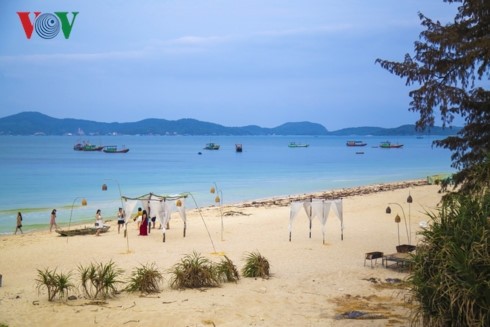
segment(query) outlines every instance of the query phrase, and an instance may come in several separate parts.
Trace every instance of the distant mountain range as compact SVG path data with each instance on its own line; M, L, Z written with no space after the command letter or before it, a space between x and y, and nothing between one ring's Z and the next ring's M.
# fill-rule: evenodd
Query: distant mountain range
M443 129L439 127L432 127L429 132L417 132L414 125L405 125L395 128L363 127L347 128L330 132L321 124L309 122L289 122L273 128L266 128L254 125L239 127L228 127L213 123L190 119L182 119L173 121L162 119L147 119L136 122L124 123L107 123L76 119L57 119L38 112L24 112L0 118L0 135L323 135L356 136L371 135L375 136L404 135L449 135L456 134L461 128Z

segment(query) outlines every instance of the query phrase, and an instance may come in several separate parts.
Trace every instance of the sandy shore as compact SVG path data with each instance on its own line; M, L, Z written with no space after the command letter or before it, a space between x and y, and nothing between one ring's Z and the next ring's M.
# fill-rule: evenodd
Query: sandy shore
M160 230L153 230L148 237L139 237L135 225L129 226L129 239L118 233L115 218L110 222L111 230L100 237L90 236L61 237L55 232L43 231L20 235L0 236L0 273L3 277L0 289L0 323L9 326L261 326L406 326L410 307L405 292L397 288L379 287L368 279L384 280L388 278L406 279L408 273L383 267L380 259L374 269L364 265L365 253L375 251L393 253L398 242L397 226L400 228L401 243L407 243L406 231L401 210L397 205L392 205L392 214L386 214L385 210L389 201L401 204L408 220L408 205L406 201L409 191L413 198L410 213L413 245L418 241L419 222L428 220L425 211L434 210L440 199L439 186L425 185L421 180L407 183L387 184L315 194L329 198L343 197L344 221L344 240L340 238L340 221L332 214L327 223L326 244L322 243L321 225L317 219L313 223L312 237L308 238L308 219L302 211L294 222L290 243L288 229L291 199L268 199L224 208L224 212L234 213L224 216L224 238L222 242L220 216L217 208L206 208L202 210L216 249L216 254L197 210L189 210L187 234L183 239L181 219L175 213L164 244ZM144 296L124 292L104 303L94 304L77 292L69 293L78 296L76 300L48 302L46 293L39 294L36 288L37 269L56 268L63 272L72 271L78 282L77 266L96 262L108 263L111 259L125 271L124 278L128 278L132 270L142 264L154 263L163 271L166 278L161 293ZM218 262L223 252L241 269L244 255L257 250L270 261L273 277L267 280L242 278L237 284L224 284L220 287L201 290L174 290L169 288L167 270L183 257L195 251ZM384 319L362 320L336 320L337 314L351 310L357 310L383 315ZM393 221L397 212L402 218L399 226Z

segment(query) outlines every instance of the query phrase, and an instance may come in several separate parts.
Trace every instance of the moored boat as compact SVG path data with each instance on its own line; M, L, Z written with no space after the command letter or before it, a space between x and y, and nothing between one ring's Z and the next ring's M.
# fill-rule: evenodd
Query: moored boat
M403 144L396 144L390 142L390 141L387 141L380 143L379 147L382 148L399 148L403 147Z
M288 147L293 148L304 147L308 147L309 145L310 144L305 144L293 142L290 142L288 145Z
M346 144L348 146L365 146L368 144L362 141L349 140L351 141L347 141Z
M66 230L58 229L55 231L62 236L66 236L87 235L95 235L98 229L99 228L93 227L86 227ZM104 233L108 231L111 227L107 225L105 225L100 229L100 233Z
M242 152L243 150L242 144L235 144L235 148L236 152Z
M213 143L207 143L205 147L204 148L204 149L209 150L219 150L220 146L219 144Z
M103 152L108 153L126 153L130 150L129 149L124 147L124 145L122 149L118 149L118 147L116 146L105 146L103 150Z
M105 147L103 146L98 146L91 144L88 142L84 142L82 143L78 143L74 145L73 149L76 151L100 151Z

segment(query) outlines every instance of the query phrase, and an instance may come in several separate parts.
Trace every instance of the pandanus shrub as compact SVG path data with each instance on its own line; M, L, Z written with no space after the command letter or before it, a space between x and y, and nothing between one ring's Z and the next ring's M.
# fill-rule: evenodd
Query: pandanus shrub
M224 258L217 265L217 272L221 281L226 282L237 282L239 279L239 273L237 268L231 260L226 256L224 256Z
M253 277L270 278L270 266L269 261L258 252L252 252L247 254L245 258L245 264L242 270L242 275L245 277L250 277L255 278Z
M139 291L143 293L156 293L160 292L160 285L163 279L163 276L154 263L151 264L143 265L134 269L131 275L131 278L128 285L125 289L129 292L135 292Z
M84 293L90 299L104 298L112 297L118 292L117 285L123 281L117 279L123 274L123 270L118 268L113 261L106 264L100 263L92 263L87 266L79 266L78 268L81 280L81 286Z
M46 288L48 295L48 301L53 301L57 295L61 299L65 297L71 289L76 287L70 282L71 273L63 274L65 273L57 273L56 269L52 270L46 268L43 270L38 269L38 277L36 280L37 287L39 292L42 288Z
M460 194L456 194L445 197L440 208L436 214L428 214L432 221L429 227L421 232L423 238L414 257L414 263L410 278L412 294L420 304L413 323L428 326L490 326L490 197L488 193L482 196L472 196Z
M215 287L219 286L220 282L218 272L215 265L208 259L196 252L185 256L169 270L171 276L170 281L170 286L175 289L188 288Z

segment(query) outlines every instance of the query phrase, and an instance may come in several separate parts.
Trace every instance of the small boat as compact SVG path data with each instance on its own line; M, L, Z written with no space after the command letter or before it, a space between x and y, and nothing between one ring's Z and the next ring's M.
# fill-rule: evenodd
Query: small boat
M204 149L209 150L219 150L220 146L219 144L213 143L207 143L205 147L204 148Z
M309 145L310 144L305 144L293 142L290 142L288 146L288 147L293 148L304 147L308 147Z
M352 141L347 141L346 144L348 146L352 146L350 147L357 146L365 146L368 144L362 141L356 141L350 140Z
M381 148L399 148L403 147L403 144L394 144L388 141L384 141L386 142L382 142L379 146Z
M103 152L108 153L126 153L130 150L127 148L123 147L122 149L118 149L117 146L105 146L103 150Z
M76 151L99 151L103 150L104 146L98 146L91 144L88 142L84 142L82 143L78 143L74 145L73 149Z
M242 152L243 150L242 144L235 144L235 148L236 152Z
M360 151L356 152L356 154L364 154L364 152L363 151Z
M86 227L74 229L67 230L57 229L56 232L62 236L67 236L88 235L95 235L98 229L94 226L95 227ZM100 233L104 233L108 231L111 227L107 225L105 225L101 228Z

